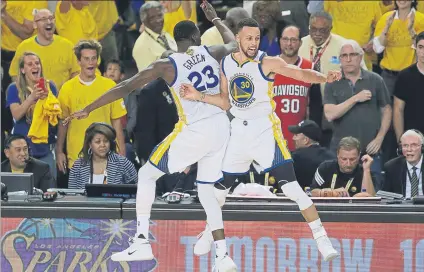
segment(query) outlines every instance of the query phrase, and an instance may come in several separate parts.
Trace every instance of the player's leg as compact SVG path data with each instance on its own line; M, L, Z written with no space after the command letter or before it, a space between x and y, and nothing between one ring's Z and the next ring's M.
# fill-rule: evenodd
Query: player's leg
M229 136L218 135L213 139L215 148L213 149L211 153L201 159L198 163L198 171L197 175L198 193L199 199L207 215L207 225L211 232L207 234L210 240L208 245L209 251L212 241L215 244L216 252L215 266L218 271L236 271L236 265L228 255L221 208L214 193L214 184L215 184L223 180L222 168L222 164Z
M138 173L138 182L136 200L137 230L135 236L130 239L130 246L123 251L112 255L111 257L112 261L133 261L150 260L154 258L151 246L148 240L149 236L149 221L153 202L155 198L156 182L164 173L149 162L148 162L143 166L141 167Z

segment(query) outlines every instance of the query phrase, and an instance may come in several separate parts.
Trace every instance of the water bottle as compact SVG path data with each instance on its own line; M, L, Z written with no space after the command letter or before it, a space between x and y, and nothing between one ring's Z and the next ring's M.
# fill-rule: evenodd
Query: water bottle
M305 191L308 196L311 197L312 197L311 188L309 187L305 187Z

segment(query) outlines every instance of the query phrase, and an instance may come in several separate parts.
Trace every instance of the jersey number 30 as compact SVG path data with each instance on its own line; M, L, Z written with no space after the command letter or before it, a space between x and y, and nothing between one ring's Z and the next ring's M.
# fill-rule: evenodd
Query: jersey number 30
M199 91L202 92L206 90L207 89L216 87L219 83L219 78L215 75L212 67L208 65L202 69L201 74L199 72L195 71L189 74L188 79L192 82L194 87ZM204 80L204 77L208 78Z
M281 102L282 103L281 108L281 112L286 113L298 113L299 111L299 100L297 99L282 99Z

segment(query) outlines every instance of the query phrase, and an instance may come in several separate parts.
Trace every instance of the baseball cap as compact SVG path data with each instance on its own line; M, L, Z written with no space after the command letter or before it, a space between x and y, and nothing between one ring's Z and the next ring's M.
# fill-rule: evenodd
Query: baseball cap
M303 120L305 121L301 121L298 125L290 126L288 126L288 130L294 134L298 134L302 133L303 134L309 138L315 141L320 141L321 137L321 130L317 123L311 120Z

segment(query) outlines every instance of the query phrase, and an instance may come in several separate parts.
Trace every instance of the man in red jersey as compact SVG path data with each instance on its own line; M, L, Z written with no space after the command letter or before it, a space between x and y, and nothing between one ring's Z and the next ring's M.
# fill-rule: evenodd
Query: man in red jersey
M273 90L276 107L275 111L281 121L281 126L284 137L288 144L289 151L294 151L295 147L293 139L293 135L288 129L289 126L296 125L303 120L307 119L307 114L309 99L309 89L312 84L296 80L276 73L275 77ZM312 62L297 55L302 42L300 38L300 31L298 27L294 26L288 26L283 29L280 39L281 54L280 57L289 64L298 66L303 69L313 69Z

